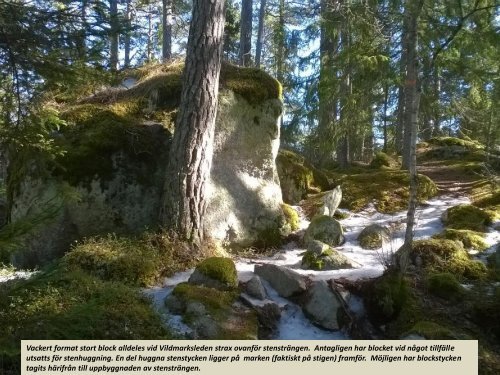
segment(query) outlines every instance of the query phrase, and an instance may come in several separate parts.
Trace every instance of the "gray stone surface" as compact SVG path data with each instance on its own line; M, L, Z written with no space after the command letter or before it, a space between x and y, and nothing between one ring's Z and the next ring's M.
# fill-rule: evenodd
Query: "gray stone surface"
M342 191L339 185L332 190L326 193L323 199L324 204L320 211L323 215L327 215L333 217L341 201L342 197Z
M341 328L337 318L339 309L343 309L342 304L337 295L332 292L326 281L320 280L321 281L316 281L308 291L308 298L303 307L304 314L314 323L328 330L338 330Z
M359 235L358 238L361 247L365 249L377 249L382 247L386 243L390 242L390 234L389 230L385 227L378 224L371 224L363 229Z
M281 296L286 298L303 293L306 289L306 279L301 275L285 267L268 264L264 264L260 265L256 265L254 272L263 279L270 283L270 284Z
M259 276L254 275L245 285L245 289L248 295L257 299L262 300L266 299L267 295L267 294L261 280Z

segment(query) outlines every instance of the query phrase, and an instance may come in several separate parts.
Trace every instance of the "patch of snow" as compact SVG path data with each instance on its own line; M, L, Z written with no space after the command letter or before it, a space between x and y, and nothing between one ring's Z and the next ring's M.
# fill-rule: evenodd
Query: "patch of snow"
M0 283L6 282L10 280L19 279L28 279L38 272L39 271L14 271L10 269L0 269Z

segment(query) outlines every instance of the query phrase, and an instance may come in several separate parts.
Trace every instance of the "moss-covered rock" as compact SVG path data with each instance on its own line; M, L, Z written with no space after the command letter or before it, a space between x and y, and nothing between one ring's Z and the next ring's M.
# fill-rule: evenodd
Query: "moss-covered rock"
M304 241L307 245L311 240L317 240L325 243L331 246L338 246L344 243L345 239L343 234L343 230L341 224L336 220L329 216L324 215L315 217L311 222L304 235Z
M398 162L390 157L390 156L383 152L376 152L370 164L370 167L376 169L380 169L384 167L391 168L397 168L398 166Z
M368 249L372 250L377 249L382 247L384 243L390 241L390 233L388 229L380 225L376 224L371 224L362 230L358 237L359 245L364 249Z
M223 291L198 285L194 285L186 283L181 283L176 286L172 292L172 297L167 297L166 304L169 305L168 298L176 298L179 304L178 311L183 317L184 322L192 328L194 333L194 338L203 339L256 339L258 336L258 320L256 315L253 311L243 308L235 303L238 297L238 292L234 291Z
M487 226L491 225L493 220L492 215L479 208L472 205L464 204L452 207L446 210L442 217L443 222L448 228L455 229L462 229L483 232L487 230Z
M301 263L302 268L306 269L322 271L331 270L346 269L353 268L353 264L345 255L334 249L329 248L320 254L308 249L304 255L303 255Z
M72 241L108 233L133 234L158 227L168 161L170 140L180 95L182 64L169 64L151 65L126 74L137 77L137 82L130 88L109 88L89 97L59 103L54 110L66 124L49 140L58 146L60 151L54 161L33 150L13 156L12 170L19 171L9 185L12 223L19 222L33 211L33 201L57 201L58 211L49 224L30 232L23 240L23 250L12 259L19 265L32 267L67 252ZM283 219L281 191L275 161L279 146L279 120L282 110L280 83L262 71L225 65L222 71L214 143L214 154L211 173L207 188L208 205L205 217L205 227L212 237L239 246L253 246L263 233L279 234L272 239L280 238ZM60 191L67 186L72 190L72 202L62 201Z
M412 263L417 266L429 270L440 272L448 272L460 278L473 279L473 280L484 279L487 275L487 270L484 264L479 261L472 260L466 250L456 241L441 239L416 240L413 244L410 256Z
M284 202L292 204L296 204L306 197L314 181L313 172L304 165L304 158L288 150L280 150L276 160L278 173Z
M445 229L444 231L438 234L433 236L433 238L453 240L458 241L462 244L464 248L482 251L489 247L488 246L484 239L485 236L484 233L469 230L449 229Z
M197 266L189 279L189 283L193 284L202 285L213 288L220 289L235 289L238 285L238 281L236 268L234 263L230 258L216 257L211 257L204 260L199 264Z
M481 296L481 300L477 302L474 306L473 311L473 318L475 322L479 325L485 330L494 334L498 340L500 338L500 287L497 286L492 294Z
M476 141L468 140L455 137L434 137L427 141L430 144L441 146L458 146L463 147L469 149L484 149L484 145Z
M439 297L450 300L457 300L463 295L465 291L454 275L450 273L445 272L443 273L433 273L428 276L426 283L428 290L433 294Z
M297 212L294 208L289 205L285 203L281 205L283 212L287 225L289 225L291 231L295 231L299 229L299 216Z

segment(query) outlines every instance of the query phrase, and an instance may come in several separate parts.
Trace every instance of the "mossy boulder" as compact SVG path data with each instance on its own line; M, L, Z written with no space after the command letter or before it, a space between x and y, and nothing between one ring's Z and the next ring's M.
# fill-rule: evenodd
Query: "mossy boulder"
M296 210L291 206L285 203L281 205L286 222L290 229L290 231L295 231L299 229L299 225L300 219L298 214Z
M376 152L371 162L370 163L370 167L376 169L380 169L384 167L389 168L397 168L399 165L397 161L392 158L387 154L383 152Z
M210 257L199 263L192 274L189 279L189 283L224 290L228 290L237 288L238 284L237 271L234 263L230 258L216 257Z
M329 216L324 215L315 217L311 222L304 235L304 241L307 245L311 240L317 240L325 243L333 247L341 245L345 242L345 238L343 232L341 224L335 219Z
M363 229L359 235L358 238L359 243L362 248L372 250L381 248L384 243L390 242L390 233L388 229L378 224L371 224Z
M158 227L164 192L166 169L181 84L182 64L160 64L130 72L139 80L130 88L109 88L92 96L60 103L54 110L67 125L55 132L53 141L60 151L55 160L46 158L34 150L12 155L9 189L10 220L15 223L28 217L37 219L53 208L55 213L25 237L22 251L18 251L11 260L19 266L34 267L66 252L73 241L105 233L133 234ZM282 198L275 161L279 146L279 119L282 113L281 90L278 82L262 71L225 65L222 70L214 142L214 152L211 173L207 186L208 205L205 217L205 228L211 237L244 247L255 245L262 232L280 234L281 226L286 223L281 206Z
M487 226L491 225L493 221L492 215L479 208L472 205L462 204L450 208L445 211L442 216L442 220L447 227L453 229L459 229L483 232L487 231Z
M433 238L449 239L450 240L458 241L462 244L464 248L473 250L482 251L489 247L488 246L484 239L486 235L483 233L469 230L453 229L445 229L444 231L438 234L433 236Z
M320 241L312 240L308 244L308 250L303 254L301 265L303 269L320 270L332 270L353 268L354 266L353 262L340 252L332 248L328 245Z
M284 202L291 204L296 204L306 197L308 192L313 184L314 178L312 170L304 166L304 158L288 150L280 150L276 160L281 189Z
M457 300L464 295L465 290L458 281L454 275L450 273L445 272L443 273L434 273L430 274L427 278L426 283L428 289L432 294L447 300Z
M455 137L435 137L428 140L427 143L434 145L441 146L457 146L472 150L477 149L484 149L484 145L479 142L468 139L463 139Z
M188 283L181 283L176 286L169 297L165 300L167 307L175 305L176 309L175 313L182 315L184 321L193 331L193 338L198 339L257 339L258 335L258 320L256 315L252 310L245 308L237 303L239 293L236 291L224 291L199 285L195 285ZM170 299L176 299L173 304Z
M484 279L487 275L487 271L486 267L482 262L473 260L464 248L456 241L441 239L427 239L427 240L414 241L410 255L411 262L416 266L430 271L447 272L452 274L459 278L463 278L475 280L480 279Z

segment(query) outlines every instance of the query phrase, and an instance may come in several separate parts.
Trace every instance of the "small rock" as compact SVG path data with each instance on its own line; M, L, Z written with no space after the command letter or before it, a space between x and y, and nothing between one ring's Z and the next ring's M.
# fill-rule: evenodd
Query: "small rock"
M316 255L320 256L321 255L326 251L330 249L330 246L320 241L316 240L311 240L307 245L307 249Z
M174 314L182 314L185 309L185 305L183 301L181 301L177 296L170 294L165 300L165 305L170 312Z
M261 265L256 265L254 272L259 276L270 283L273 288L277 291L280 296L287 298L302 293L306 290L306 279L299 274L287 268L270 264L263 264Z
M308 297L307 301L303 307L303 310L306 316L310 318L312 322L328 330L338 330L341 328L337 319L339 309L343 309L342 303L337 295L332 292L326 281L321 280L315 282L308 292Z
M261 280L259 276L255 275L248 281L248 282L245 287L247 293L251 296L260 300L264 300L266 297L266 292Z
M207 311L205 307L202 303L195 301L188 303L185 310L185 314L196 317L203 316L207 314Z
M304 241L307 245L311 240L318 240L327 244L331 246L337 246L341 245L345 242L345 238L343 234L343 230L341 225L338 221L333 218L329 216L323 215L325 216L318 216L314 217L306 231L304 235Z

